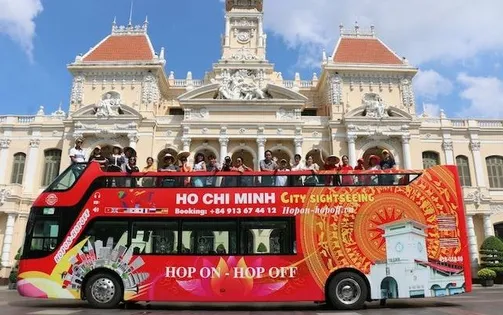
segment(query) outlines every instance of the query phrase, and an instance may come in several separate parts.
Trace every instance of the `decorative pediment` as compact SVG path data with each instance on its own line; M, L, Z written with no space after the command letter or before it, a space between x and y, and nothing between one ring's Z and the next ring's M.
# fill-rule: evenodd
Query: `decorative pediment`
M177 97L179 101L192 100L200 99L201 100L221 100L244 101L258 101L275 99L273 100L285 100L300 101L304 102L308 100L307 97L290 89L269 83L264 89L257 89L253 92L251 88L243 91L238 89L235 94L226 93L229 91L228 86L218 83L212 83L189 91Z
M114 109L114 111L110 113L106 113L100 112L96 105L92 104L93 105L88 105L80 109L72 114L72 118L84 118L105 119L109 119L124 118L128 117L129 119L133 118L140 118L143 116L138 111L126 105L121 104L119 108Z
M413 120L413 117L408 113L398 108L392 106L388 106L383 109L384 114L380 115L374 115L375 111L373 114L369 115L369 108L366 106L360 106L350 111L344 115L344 119L357 118L364 118L370 120L377 120L388 119L393 120L398 119Z
M117 118L121 116L133 116L141 118L141 114L139 112L128 106L122 101L120 93L114 91L110 91L102 95L102 99L95 104L86 106L80 109L73 114L72 117L88 117L93 116L99 119L111 119Z

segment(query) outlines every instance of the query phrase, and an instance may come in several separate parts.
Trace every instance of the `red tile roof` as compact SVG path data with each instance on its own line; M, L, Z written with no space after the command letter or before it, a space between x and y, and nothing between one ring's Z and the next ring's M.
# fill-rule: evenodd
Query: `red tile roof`
M340 39L332 60L337 63L367 64L390 65L402 65L403 61L397 56L379 40L375 38L343 38Z
M84 62L107 61L148 61L154 59L154 52L153 52L147 35L110 35L103 41L86 54L83 59Z

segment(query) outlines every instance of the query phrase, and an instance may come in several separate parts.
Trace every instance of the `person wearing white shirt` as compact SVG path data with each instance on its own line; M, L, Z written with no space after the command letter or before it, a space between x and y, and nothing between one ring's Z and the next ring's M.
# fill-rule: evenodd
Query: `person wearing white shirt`
M76 140L75 145L70 151L69 157L70 157L72 164L77 163L81 163L86 161L85 156L85 154L81 146L82 146L83 140L79 138L79 139Z
M275 182L275 186L286 186L288 178L288 176L276 176ZM279 164L279 169L278 167L277 172L283 172L290 171L287 167L287 161L286 159L282 159Z

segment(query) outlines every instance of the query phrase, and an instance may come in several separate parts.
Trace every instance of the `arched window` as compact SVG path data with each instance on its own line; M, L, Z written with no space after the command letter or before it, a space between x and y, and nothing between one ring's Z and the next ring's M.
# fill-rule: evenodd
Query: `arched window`
M486 158L486 164L489 182L489 186L492 188L503 188L503 157L499 156L491 156Z
M47 186L58 176L60 168L61 157L62 151L58 149L51 149L45 151L44 158L44 171L42 181L42 186Z
M468 157L461 155L460 155L456 157L456 163L459 175L460 181L462 186L472 186L470 174L469 163Z
M26 154L21 152L14 154L13 169L12 167L11 183L16 184L22 184L23 180L24 171L26 158Z
M426 151L422 153L423 167L425 169L435 166L440 164L440 160L439 155L437 152L430 151Z

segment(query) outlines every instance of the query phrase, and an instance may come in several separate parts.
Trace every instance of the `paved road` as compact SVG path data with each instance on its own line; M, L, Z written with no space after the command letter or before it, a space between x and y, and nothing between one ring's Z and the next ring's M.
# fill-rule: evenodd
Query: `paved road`
M182 304L154 304L149 307L142 305L137 306L133 309L122 309L101 311L88 308L86 303L77 301L36 300L19 297L15 291L0 289L0 315L106 315L110 314L133 315L190 315L197 315L201 314L216 315L260 314L281 315L362 315L370 314L375 315L503 315L503 286L496 286L491 288L475 288L473 292L465 295L436 299L424 299L397 301L389 302L387 306L382 307L377 303L369 303L366 309L354 312L334 311L328 310L322 306L311 304L279 305L275 304L246 306L238 305L201 305L193 306Z

